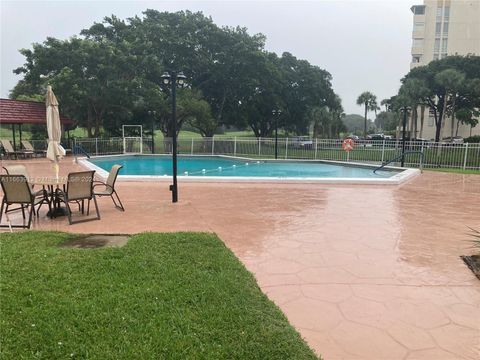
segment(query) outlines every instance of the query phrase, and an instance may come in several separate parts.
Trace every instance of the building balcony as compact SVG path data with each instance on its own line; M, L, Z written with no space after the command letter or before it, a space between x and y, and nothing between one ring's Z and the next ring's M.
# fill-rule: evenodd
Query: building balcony
M411 53L412 55L419 54L423 54L424 52L424 48L422 47L412 47L411 49Z
M424 38L425 36L425 30L415 30L417 31L412 31L412 38Z

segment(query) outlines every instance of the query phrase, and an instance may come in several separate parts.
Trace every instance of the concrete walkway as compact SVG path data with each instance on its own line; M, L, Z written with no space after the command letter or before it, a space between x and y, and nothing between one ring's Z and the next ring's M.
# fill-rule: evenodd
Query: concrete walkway
M291 184L179 184L179 204L171 204L168 183L118 183L118 191L126 209L125 213L116 210L108 197L99 201L102 220L69 226L66 218L48 219L44 210L32 228L40 230L56 230L86 233L134 233L144 231L204 231L215 232L255 276L261 288L282 310L311 346L326 359L480 359L480 284L458 256L474 253L468 227L480 229L480 176L427 172L402 186L374 186ZM51 174L51 165L43 160L22 161L34 177ZM79 168L69 159L65 159L61 167L64 173Z

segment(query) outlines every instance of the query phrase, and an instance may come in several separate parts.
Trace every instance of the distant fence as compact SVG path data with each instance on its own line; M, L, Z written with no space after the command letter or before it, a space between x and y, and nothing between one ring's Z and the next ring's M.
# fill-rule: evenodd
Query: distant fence
M296 159L329 160L372 163L379 164L401 155L402 144L401 140L364 140L356 141L354 148L349 154L342 149L342 139L320 139L306 140L295 138L279 138L277 150L279 159ZM275 139L269 138L213 138L193 138L189 139L181 138L177 140L178 153L184 155L224 155L270 159L275 158ZM423 166L427 168L451 168L480 170L480 144L466 144L406 141L406 151L413 152L424 152ZM172 149L171 139L167 138L152 144L151 138L129 138L127 142L122 138L113 138L105 139L89 138L87 139L75 139L73 146L78 145L92 156L103 155L136 153L153 154L170 154ZM418 153L405 155L405 165L409 167L419 167L421 157Z

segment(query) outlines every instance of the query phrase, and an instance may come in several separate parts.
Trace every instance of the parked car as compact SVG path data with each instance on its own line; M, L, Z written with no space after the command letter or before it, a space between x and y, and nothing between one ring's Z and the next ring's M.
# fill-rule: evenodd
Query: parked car
M360 137L356 135L352 135L354 134L350 135L344 138L347 139L351 139L355 141L361 140L360 139Z
M307 136L299 136L291 139L291 143L292 147L302 149L309 149L313 148L313 142L311 138Z
M370 140L382 140L384 139L384 135L382 134L369 134L371 135L367 135L367 139Z

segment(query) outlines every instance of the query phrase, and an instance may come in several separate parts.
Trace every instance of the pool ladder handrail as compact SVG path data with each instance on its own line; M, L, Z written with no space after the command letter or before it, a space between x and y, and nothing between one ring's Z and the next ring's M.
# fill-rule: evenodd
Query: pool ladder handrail
M79 154L83 154L84 155L89 159L91 157L89 153L80 145L76 144L78 145L73 146L75 147L73 148L75 157Z
M420 169L423 173L423 163L424 155L423 151L408 151L401 154L401 155L389 160L382 163L382 165L377 168L373 170L373 173L377 173L375 172L382 169L387 165L400 159L406 155L411 154L420 154L421 156L420 165Z

